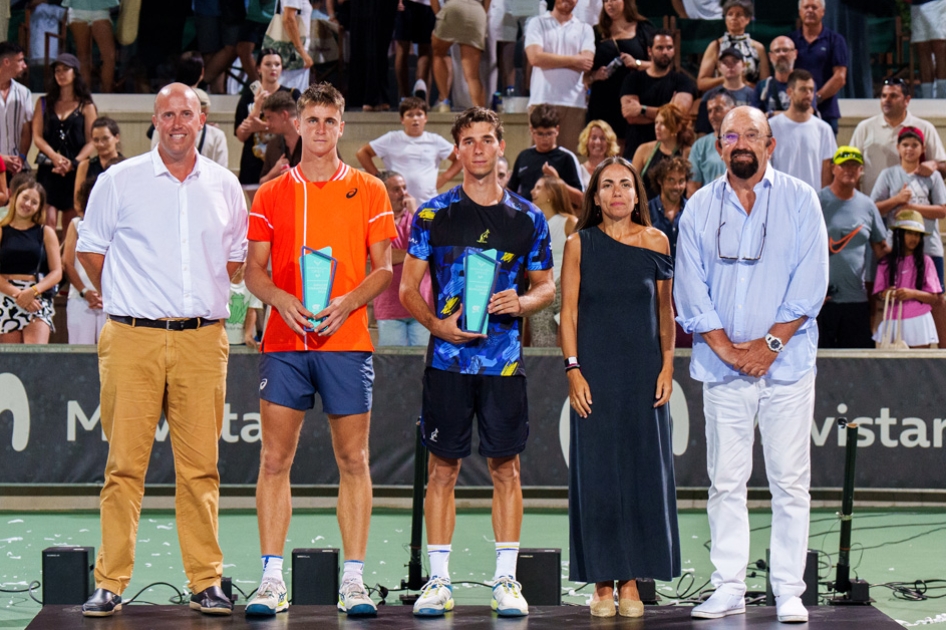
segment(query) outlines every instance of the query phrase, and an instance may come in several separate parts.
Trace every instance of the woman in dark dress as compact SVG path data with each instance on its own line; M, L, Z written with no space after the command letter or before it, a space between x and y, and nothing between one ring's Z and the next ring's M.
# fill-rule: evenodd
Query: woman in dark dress
M124 157L119 150L121 140L120 135L120 129L116 121L106 116L101 116L92 123L92 141L96 154L80 162L76 171L76 179L74 191L74 199L75 207L79 208L79 192L83 182L87 179L94 179L113 164L122 161Z
M621 113L620 97L622 82L629 72L645 71L651 64L647 51L649 39L657 29L637 11L635 0L604 0L599 22L595 29L595 55L591 72L585 75L590 87L590 94L585 123L595 120L603 120L610 125L618 137L622 153L627 124Z
M631 617L644 615L635 579L645 577L667 581L681 574L669 408L674 342L674 324L672 304L672 265L667 237L651 225L640 176L626 159L614 156L603 161L595 171L584 198L578 229L566 242L562 276L561 334L572 406L569 469L570 580L596 583L590 614L602 617L615 616L614 581L618 581L620 615Z
M57 211L63 211L62 226L66 227L75 215L73 208L77 164L92 154L91 127L97 115L89 89L79 72L79 60L71 54L63 53L52 63L53 77L47 88L47 94L37 100L32 123L33 139L38 150L36 179L46 190L46 223L55 230L57 223Z

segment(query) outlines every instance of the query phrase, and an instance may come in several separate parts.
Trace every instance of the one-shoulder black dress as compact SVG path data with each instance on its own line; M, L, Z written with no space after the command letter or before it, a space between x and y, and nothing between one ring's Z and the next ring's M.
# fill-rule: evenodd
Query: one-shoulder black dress
M653 408L657 379L662 366L657 305L657 281L673 278L671 257L643 248L626 245L614 240L596 226L580 231L581 253L577 332L578 358L583 376L588 381L593 402L590 415L583 419L572 410L569 472L570 580L584 582L651 578L667 581L681 574L669 405Z

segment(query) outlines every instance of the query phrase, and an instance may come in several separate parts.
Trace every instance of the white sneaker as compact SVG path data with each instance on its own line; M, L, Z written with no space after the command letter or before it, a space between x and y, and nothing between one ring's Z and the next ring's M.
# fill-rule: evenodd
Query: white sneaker
M808 622L809 618L808 612L799 597L795 596L776 596L777 616L778 621L782 623L803 623Z
M510 577L504 576L496 581L493 587L491 605L492 609L497 612L499 616L525 616L529 614L528 605L521 593L521 584Z
M452 586L450 581L439 577L435 577L429 580L422 589L420 596L413 606L413 614L417 616L425 616L429 617L440 616L453 610L455 604L452 594Z
M289 606L286 586L283 581L275 578L264 578L252 600L246 605L245 614L249 616L273 616L280 612L288 610Z
M351 580L343 583L339 593L339 597L337 608L341 611L345 612L350 616L370 616L378 614L376 606L370 598L363 584L353 580Z
M431 111L442 113L451 113L451 105L449 101L441 100L436 103L431 109Z
M745 613L744 591L725 587L716 590L704 603L692 608L691 618L712 619L721 618L727 616Z
M423 79L417 79L413 87L412 93L414 97L419 98L426 101L427 93L427 85Z

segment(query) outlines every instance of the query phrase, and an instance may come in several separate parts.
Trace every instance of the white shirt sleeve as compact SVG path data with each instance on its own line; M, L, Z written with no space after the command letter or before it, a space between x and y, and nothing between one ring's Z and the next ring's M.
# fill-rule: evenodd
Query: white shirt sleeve
M594 31L590 25L583 23L582 26L582 37L581 52L589 51L594 53L595 51Z
M927 134L926 143L926 151L927 159L931 159L939 162L946 161L946 151L943 146L942 141L934 126L932 133Z
M246 199L237 178L227 171L224 185L228 198L228 205L231 212L231 220L228 227L229 249L228 262L242 262L246 260L248 245L247 235L248 229L248 212L246 206Z
M396 132L389 132L374 140L369 142L369 145L378 157L386 162L392 153L397 150L396 143Z
M526 23L524 38L525 38L524 47L527 48L533 45L544 47L543 32L540 23L541 18L538 17L530 20Z
M837 149L837 142L833 132L829 126L826 128L822 127L821 158L821 160L832 159Z
M451 156L454 152L455 146L447 140L441 136L435 135L437 147L437 160L438 164Z
M23 106L24 115L26 121L31 121L33 117L34 108L33 99L32 93L28 90L26 90L24 99L25 99Z
M228 169L228 152L227 139L225 133L217 127L208 127L209 140L212 142L207 157L223 167Z
M87 204L85 217L82 223L76 247L77 251L100 254L104 255L109 248L114 236L117 226L119 214L119 200L113 177L106 173L99 177L96 184L92 190Z

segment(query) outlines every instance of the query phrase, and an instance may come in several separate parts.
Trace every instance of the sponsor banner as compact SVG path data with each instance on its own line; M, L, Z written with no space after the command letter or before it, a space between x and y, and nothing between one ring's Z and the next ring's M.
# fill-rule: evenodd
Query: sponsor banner
M946 364L936 351L891 354L828 352L819 357L816 411L811 425L812 487L839 487L842 483L845 437L836 420L843 416L860 423L857 488L946 489L946 466L942 466L946 420L940 392L946 380ZM0 484L101 484L108 448L101 428L97 358L94 352L52 346L42 350L5 347L0 353ZM371 431L371 467L375 485L411 485L416 423L420 412L423 359L420 353L394 350L374 354L376 376ZM529 444L522 456L522 479L526 486L567 486L569 423L567 385L560 356L547 353L527 356L530 426ZM242 350L231 353L220 449L220 471L223 484L254 484L258 473L260 440L258 356ZM701 384L689 378L687 351L679 351L675 361L674 392L670 403L674 426L673 445L677 486L707 487ZM307 415L292 472L293 484L314 485L338 483L328 423L318 403ZM157 423L147 483L174 482L172 443L165 418ZM474 432L473 454L463 465L460 484L477 486L491 485L484 458L479 456ZM754 469L749 485L766 486L761 445L757 432Z

